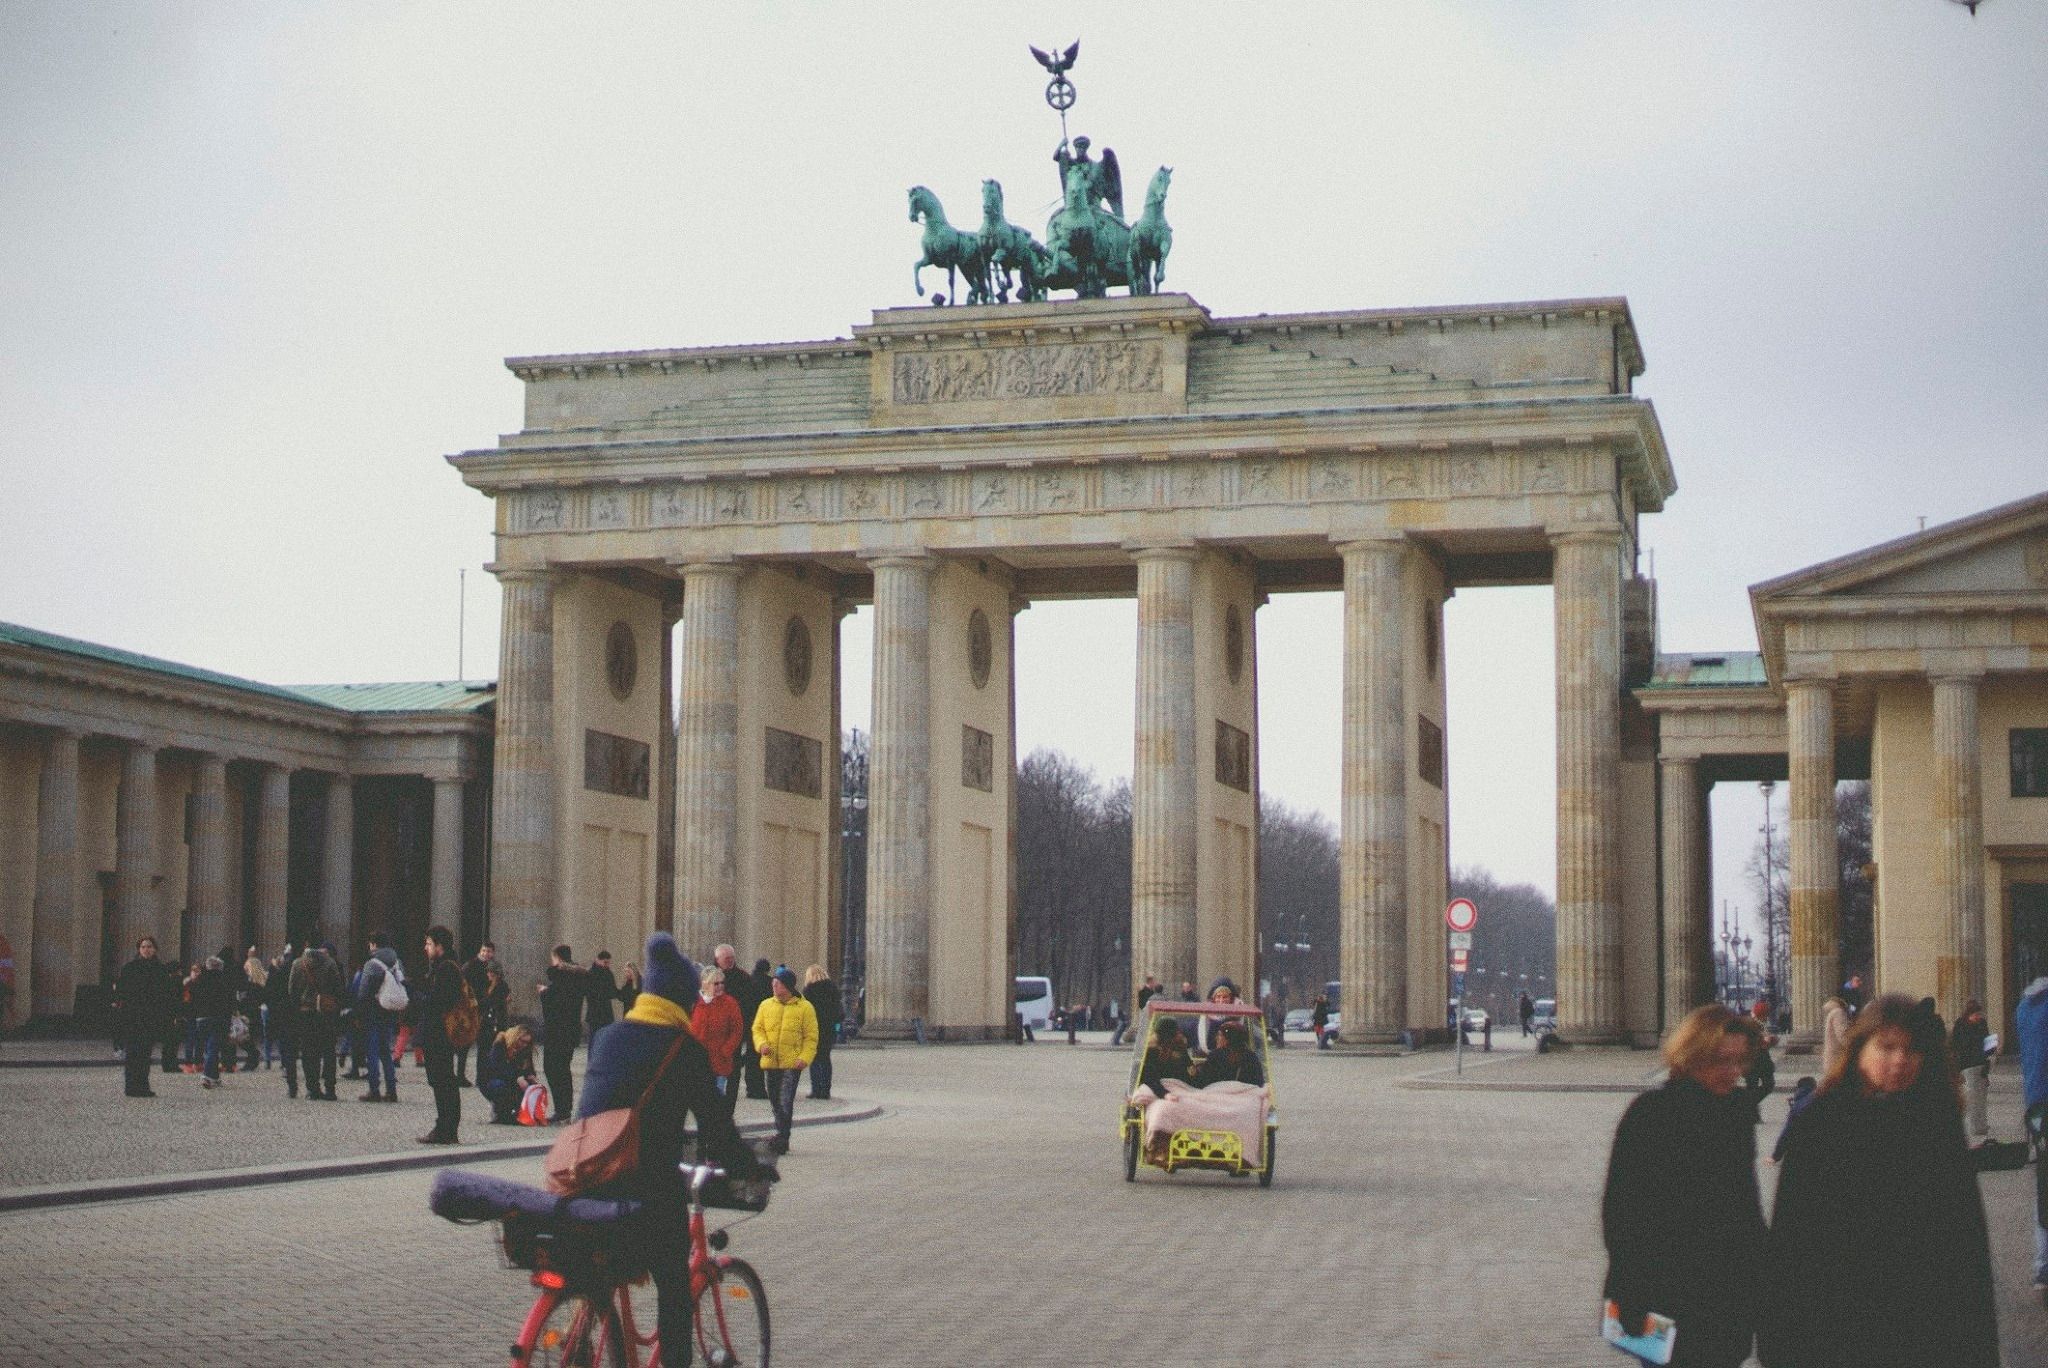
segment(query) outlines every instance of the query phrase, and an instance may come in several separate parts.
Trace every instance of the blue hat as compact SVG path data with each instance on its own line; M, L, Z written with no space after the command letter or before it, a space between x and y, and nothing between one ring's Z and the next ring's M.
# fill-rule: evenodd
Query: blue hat
M645 967L643 972L642 991L661 997L679 1006L690 1007L698 996L701 981L698 969L680 950L674 938L669 933L659 932L649 938L645 946Z

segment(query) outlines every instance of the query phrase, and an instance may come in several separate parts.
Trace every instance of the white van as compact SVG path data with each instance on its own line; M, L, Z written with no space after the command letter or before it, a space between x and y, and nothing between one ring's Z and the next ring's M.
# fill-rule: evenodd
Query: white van
M1049 978L1034 976L1018 976L1014 982L1014 1009L1027 1027L1033 1030L1049 1029L1055 1008L1052 986Z

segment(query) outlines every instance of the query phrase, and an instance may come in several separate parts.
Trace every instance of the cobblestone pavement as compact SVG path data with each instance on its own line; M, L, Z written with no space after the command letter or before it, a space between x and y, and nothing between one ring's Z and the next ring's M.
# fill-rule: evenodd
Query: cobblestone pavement
M839 1087L853 1103L882 1103L881 1119L799 1133L772 1211L735 1227L733 1247L764 1273L780 1364L1096 1364L1150 1357L1188 1364L1561 1365L1610 1363L1589 1325L1600 1276L1597 1195L1622 1094L1410 1089L1399 1081L1444 1067L1443 1055L1358 1059L1291 1048L1275 1061L1283 1120L1275 1187L1204 1175L1122 1177L1113 1123L1128 1061L1121 1051L1051 1044L843 1052ZM501 1363L530 1293L521 1274L498 1267L488 1232L441 1224L424 1211L427 1174L400 1173L0 1216L0 1272L11 1306L0 1322L0 1363L71 1364L144 1357L152 1364ZM2029 1290L2031 1173L1986 1176L2008 1364L2048 1364L2048 1317ZM1607 1055L1614 1082L1640 1081L1647 1055ZM1552 1056L1503 1064L1538 1081ZM535 1160L491 1164L507 1176L535 1176ZM1781 1096L1760 1133L1767 1144L1783 1111Z

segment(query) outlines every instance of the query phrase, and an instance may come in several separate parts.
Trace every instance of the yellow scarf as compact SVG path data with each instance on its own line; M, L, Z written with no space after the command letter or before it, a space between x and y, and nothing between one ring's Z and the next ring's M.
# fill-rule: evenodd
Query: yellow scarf
M623 1019L670 1029L690 1029L690 1016L685 1008L665 998L643 991L637 997Z

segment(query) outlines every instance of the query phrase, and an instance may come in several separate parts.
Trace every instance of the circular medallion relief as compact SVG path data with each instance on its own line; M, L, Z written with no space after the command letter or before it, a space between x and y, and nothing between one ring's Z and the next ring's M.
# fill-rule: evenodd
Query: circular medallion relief
M634 691L637 675L637 647L632 628L624 621L615 621L609 629L605 647L605 669L607 682L613 696L620 701L628 700Z
M978 608L971 612L968 624L968 657L972 682L975 688L980 689L987 685L992 670L992 641L988 617Z
M1245 644L1243 622L1238 605L1232 604L1227 607L1224 626L1224 663L1228 680L1233 686L1240 682L1244 665Z
M791 616L786 627L783 645L783 661L786 685L793 696L802 697L807 690L811 678L813 659L812 641L807 625L801 617Z

